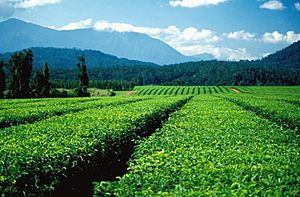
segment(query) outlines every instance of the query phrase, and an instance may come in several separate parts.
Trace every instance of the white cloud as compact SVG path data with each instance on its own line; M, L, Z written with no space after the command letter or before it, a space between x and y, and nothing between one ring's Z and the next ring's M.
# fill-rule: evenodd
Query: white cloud
M219 37L215 35L215 33L210 30L206 29L199 30L193 27L189 27L184 30L179 37L179 39L185 41L189 41L193 42L202 41L207 43L216 42L220 39Z
M58 29L59 30L68 30L83 29L92 27L92 19L90 18L88 19L77 22L72 22L67 25L64 26Z
M260 8L272 10L283 10L285 8L282 2L278 0L271 0L269 1L268 1L261 5Z
M218 5L218 4L226 2L228 0L170 0L169 3L172 7L178 7L178 6L190 8L198 7L203 6Z
M77 22L73 22L59 29L60 30L66 30L86 28L93 26L96 31L106 31L129 32L133 32L146 34L153 38L161 40L185 55L197 55L206 53L213 55L216 59L231 60L247 60L257 59L258 57L251 55L245 47L237 48L230 48L226 46L226 39L240 41L240 40L253 41L259 41L267 43L272 43L276 44L281 43L285 43L290 44L299 40L300 40L300 34L297 34L293 31L289 31L285 34L281 34L277 30L272 33L266 32L260 39L256 33L247 32L244 30L233 32L225 33L220 36L214 31L207 29L198 29L194 27L188 27L184 29L181 29L175 26L170 26L166 28L150 27L136 26L126 23L111 23L107 21L98 21L92 26L92 18ZM260 57L264 56L260 53Z
M296 2L294 5L297 10L300 11L300 2Z
M272 33L265 33L263 36L263 41L267 43L279 43L284 41L284 35L278 32L279 31L275 31Z
M246 48L233 49L226 47L221 47L210 45L195 45L191 46L182 47L178 50L180 51L184 54L186 55L201 54L207 53L213 55L215 58L220 59L233 61L244 60L250 60L257 59L257 57L255 57L248 53Z
M22 8L26 9L27 8L31 8L40 6L44 6L50 4L56 4L61 2L61 0L20 0L22 1L18 1L18 3L16 3L15 7L18 8Z
M0 0L0 18L7 18L13 15L16 9L25 9L37 7L41 6L45 6L51 4L56 4L61 2L63 0Z
M203 42L208 43L215 42L219 41L220 38L212 31L207 29L198 30L197 28L193 27L189 27L185 29L182 31L178 28L174 26L170 26L167 28L162 28L144 27L134 26L130 24L122 23L110 23L106 21L99 21L95 23L94 28L99 31L109 31L128 32L132 32L143 33L155 38L158 38L165 41L169 41L171 42L175 39L178 41L185 43L194 42L192 43L199 42Z
M300 33L298 34L297 34L293 31L288 31L284 37L285 37L286 42L291 43L292 43L296 42L300 40Z
M95 23L94 28L99 31L110 31L127 32L131 32L144 33L154 38L160 39L174 48L185 55L194 55L207 53L212 55L216 58L221 59L230 60L255 59L256 58L249 54L245 48L233 49L226 47L219 47L215 46L221 39L216 33L210 30L206 29L202 29L200 30L194 27L189 27L185 29L181 30L175 26L170 26L167 28L140 27L137 27L130 24L122 23L110 23L106 21L99 21ZM250 35L246 34L248 37L252 37Z
M300 40L300 33L298 34L297 34L293 31L288 31L285 35L278 32L279 31L275 31L271 33L268 32L263 35L263 41L266 43L271 43L275 44L279 43L283 43L285 42L289 44L296 42Z
M227 34L224 35L226 35L228 39L237 40L245 40L247 41L254 40L256 35L252 33L248 32L243 31L245 30L240 30L242 31L231 32Z

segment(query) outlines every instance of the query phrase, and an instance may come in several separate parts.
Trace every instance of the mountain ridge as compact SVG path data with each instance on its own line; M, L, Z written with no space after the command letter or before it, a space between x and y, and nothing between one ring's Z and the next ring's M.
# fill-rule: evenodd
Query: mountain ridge
M276 65L278 66L287 65L293 65L292 67L299 69L300 69L300 41L299 41L289 45L289 46L274 53L269 55L261 60L263 62L271 62Z
M107 54L110 54L119 57L146 62L153 62L160 65L177 63L195 60L194 58L183 55L167 44L157 39L152 38L147 35L134 32L118 32L114 31L108 32L91 29L64 30L60 31L27 22L17 19L9 19L0 23L0 53L12 52L34 47L75 48L97 50Z
M143 62L135 60L131 60L124 58L119 58L115 56L103 53L99 51L93 50L84 50L73 48L72 49L66 48L41 47L40 47L35 47L26 49L32 51L34 56L33 61L34 68L41 68L46 61L51 69L56 68L69 69L76 68L78 61L76 57L81 55L85 55L87 64L89 68L105 67L126 66L135 66L139 65L152 66L159 66L155 64L150 62ZM12 54L9 52L4 54L0 54L0 58L7 62Z

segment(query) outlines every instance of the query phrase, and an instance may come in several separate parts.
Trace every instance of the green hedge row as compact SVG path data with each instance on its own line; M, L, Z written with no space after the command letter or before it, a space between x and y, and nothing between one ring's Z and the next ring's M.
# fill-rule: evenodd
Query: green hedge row
M134 89L137 95L189 95L210 94L230 93L234 93L231 89L230 87L220 86L136 86Z
M277 97L279 96L268 96L270 95L262 96L236 95L232 96L226 95L222 95L222 97L230 101L239 105L248 110L255 112L256 114L271 120L272 121L279 123L279 124L291 129L298 130L300 129L300 108L296 101L294 97L283 96ZM278 100L279 97L282 100Z
M283 128L268 120L257 116L252 112L247 111L231 102L215 97L202 95L194 98L179 111L173 114L160 130L138 145L133 159L129 163L128 173L115 182L105 182L95 183L94 192L95 196L300 196L300 171L299 136L295 136L296 131Z
M34 102L30 103L20 103L22 104L14 103L16 104L10 103L2 106L7 108L0 109L0 128L3 128L15 125L30 123L50 117L56 115L60 115L68 113L72 113L80 111L91 108L97 108L109 105L113 105L140 100L140 98L124 98L120 100L117 98L101 98L93 99L90 98L86 99L46 99L43 101Z
M0 131L0 193L5 194L30 195L31 193L42 195L46 192L53 191L55 187L59 185L62 177L67 176L66 172L71 169L84 162L88 164L90 159L95 155L106 157L104 156L114 148L116 149L122 144L124 140L135 139L145 126L153 120L159 120L164 117L170 111L174 110L184 103L188 99L185 97L170 98L150 99L133 103L115 106L108 106L104 108L93 108L76 113L57 116L40 121L33 124L28 124L10 127ZM114 101L120 103L121 99ZM127 102L128 98L123 100Z

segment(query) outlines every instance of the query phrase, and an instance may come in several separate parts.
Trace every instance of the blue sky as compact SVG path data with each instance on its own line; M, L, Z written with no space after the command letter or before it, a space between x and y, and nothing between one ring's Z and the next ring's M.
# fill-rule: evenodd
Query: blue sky
M283 48L296 41L300 40L300 0L84 0L0 0L0 19L3 20L12 17L60 30L69 30L81 28L94 28L98 31L133 31L147 34L152 37L162 40L182 53L186 55L195 55L204 53L208 53L219 59L237 60L242 59L252 59L259 58Z

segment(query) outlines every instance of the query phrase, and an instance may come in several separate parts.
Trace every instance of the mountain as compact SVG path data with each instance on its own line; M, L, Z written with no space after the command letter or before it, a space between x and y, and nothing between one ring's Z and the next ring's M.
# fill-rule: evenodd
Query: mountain
M106 67L125 66L144 65L151 66L155 66L155 63L144 62L133 60L129 60L124 58L120 58L97 51L93 50L83 50L72 48L74 49L56 48L49 47L45 48L39 47L32 48L28 48L33 51L34 59L33 63L35 68L38 68L43 66L46 61L50 68L64 68L68 69L75 68L78 61L76 57L81 55L85 55L87 64L89 68ZM0 55L0 58L7 62L10 57L13 53L7 53Z
M262 59L261 61L264 63L271 63L281 67L290 67L298 69L300 69L300 41L298 41L283 49Z
M157 39L154 39L145 34L130 32L111 32L97 31L93 29L85 29L65 31L59 31L26 22L16 19L10 19L0 23L0 53L12 52L32 47L45 47L68 48L90 49L95 50L102 51L103 53L115 55L115 56L147 62L153 62L159 65L177 63L193 60L195 59L183 55L165 43Z

